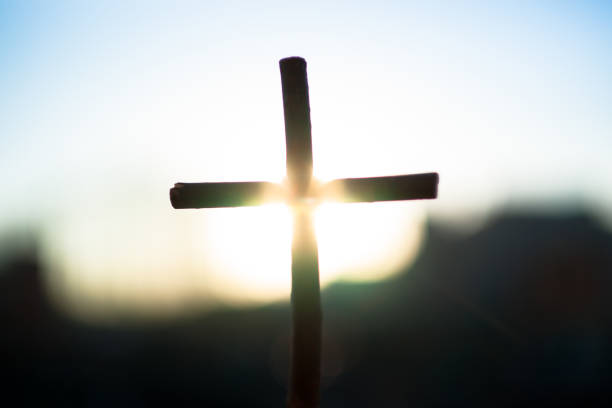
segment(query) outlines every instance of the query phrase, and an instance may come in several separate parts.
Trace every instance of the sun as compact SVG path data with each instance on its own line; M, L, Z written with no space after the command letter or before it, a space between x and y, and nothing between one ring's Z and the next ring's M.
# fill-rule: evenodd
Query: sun
M210 210L206 215L205 230L201 231L200 246L207 266L209 285L216 288L217 296L229 302L242 304L287 298L291 289L291 253L292 219L290 206L284 204L273 204L265 206ZM323 287L336 280L361 281L377 281L398 272L412 261L420 246L424 220L424 214L421 208L413 203L390 202L382 203L341 203L325 202L314 208L314 222L319 254L320 282Z

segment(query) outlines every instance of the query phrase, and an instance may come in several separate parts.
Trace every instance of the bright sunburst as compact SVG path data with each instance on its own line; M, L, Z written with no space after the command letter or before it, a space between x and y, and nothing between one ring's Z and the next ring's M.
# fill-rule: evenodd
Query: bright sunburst
M257 207L212 210L198 244L212 273L211 282L217 287L218 295L226 299L241 303L257 300L266 300L287 297L290 291L290 281L292 222L289 208L284 203ZM396 272L411 261L419 248L424 217L422 211L413 203L354 203L350 204L324 203L315 209L315 228L319 250L320 278L323 286L334 280L340 279L366 281L382 279Z

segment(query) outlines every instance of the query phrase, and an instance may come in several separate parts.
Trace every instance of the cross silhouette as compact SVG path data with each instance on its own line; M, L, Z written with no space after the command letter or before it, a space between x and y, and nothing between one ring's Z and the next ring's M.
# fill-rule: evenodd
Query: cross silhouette
M310 112L306 65L306 61L299 57L289 57L279 61L281 77L285 124L287 181L283 185L267 182L177 183L170 191L171 204L175 209L228 207L258 205L270 200L285 199L293 210L292 275L292 288L291 293L293 328L291 344L291 362L288 407L317 407L319 403L321 348L321 311L317 247L312 220L312 209L322 198L343 202L362 202L425 199L432 199L437 197L438 173L430 173L384 177L339 179L323 184L318 183L312 179L312 150Z

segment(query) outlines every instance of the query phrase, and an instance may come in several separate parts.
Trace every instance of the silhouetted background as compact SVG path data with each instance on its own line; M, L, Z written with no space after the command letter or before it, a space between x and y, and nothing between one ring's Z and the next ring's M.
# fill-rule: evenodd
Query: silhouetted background
M324 368L322 406L601 406L611 401L612 359L612 236L589 213L578 211L556 216L516 212L499 214L475 234L458 233L435 223L428 224L426 242L414 265L389 281L367 284L333 284L323 292L324 326ZM148 325L136 322L116 328L79 323L64 316L49 305L42 277L44 272L38 256L36 236L28 244L4 259L1 268L1 337L3 398L25 405L92 406L282 406L285 397L290 313L286 302L243 310L222 308L210 313Z
M488 2L321 1L111 2L0 2L0 393L0 406L283 406L288 368L291 216L283 205L208 211L174 211L167 190L176 182L237 181L282 181L286 171L279 59L297 54L307 59L311 106L314 174L318 179L440 172L439 199L407 203L326 205L315 215L323 284L324 348L323 407L562 406L609 406L612 369L611 339L612 207L612 81L612 8L607 2Z

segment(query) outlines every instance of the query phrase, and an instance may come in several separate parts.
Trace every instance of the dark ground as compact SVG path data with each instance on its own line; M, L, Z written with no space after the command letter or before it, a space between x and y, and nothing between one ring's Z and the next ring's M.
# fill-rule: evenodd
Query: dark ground
M427 241L415 265L394 279L374 284L335 284L323 293L325 327L323 407L609 406L612 396L612 236L584 213L558 217L510 214L499 217L478 233L469 236L457 235L436 226L429 226ZM34 252L15 252L0 264L0 388L4 406L91 406L95 407L202 406L284 406L290 315L286 303L248 310L222 310L196 317L147 327L134 325L118 329L87 326L65 318L48 306L41 281L42 268Z

